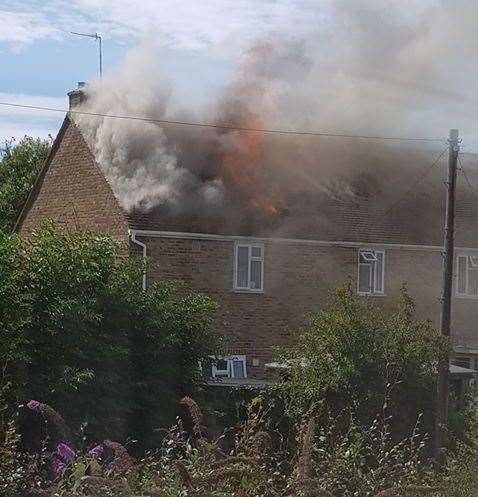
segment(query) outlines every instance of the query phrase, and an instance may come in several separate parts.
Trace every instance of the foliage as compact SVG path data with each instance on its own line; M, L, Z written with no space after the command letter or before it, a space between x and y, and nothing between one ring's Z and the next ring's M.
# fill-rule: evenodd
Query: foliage
M20 245L17 237L4 234L0 230L0 320L2 332L0 342L0 374L5 371L7 364L19 360L24 356L25 346L25 336L22 330L31 319L31 310L22 266L23 262L20 253ZM0 389L2 384L0 380Z
M13 142L7 143L3 152L0 156L0 231L11 231L15 222L40 170L48 155L50 148L50 141L43 140L26 136L18 143L13 145Z
M188 497L301 497L379 497L408 495L417 497L430 490L431 468L422 461L423 438L417 429L402 442L394 443L385 423L376 422L367 428L350 420L346 434L337 434L334 421L326 432L317 429L317 416L314 410L309 411L295 427L297 444L291 448L270 424L270 411L261 397L255 397L247 407L247 418L241 425L228 429L234 434L232 445L226 450L223 436L213 439L204 435L202 411L191 397L181 399L181 405L187 410L190 430L184 428L183 420L179 419L168 431L159 449L148 453L139 461L132 458L125 447L115 442L108 441L88 452L80 452L61 443L49 459L54 461L60 453L63 463L62 471L52 473L35 486L38 495L45 497ZM41 408L55 412L48 405ZM29 404L37 410L38 404Z
M296 347L282 355L281 360L290 363L290 370L281 387L281 392L287 403L289 412L296 415L313 403L339 411L345 408L352 408L363 421L370 422L376 414L384 408L392 412L399 406L402 420L409 419L407 429L411 428L420 412L429 413L433 401L435 376L438 359L448 346L427 321L414 320L414 304L404 290L397 309L391 313L374 306L370 301L356 296L347 288L341 288L333 293L326 308L319 312L301 332Z
M0 293L9 299L0 303L0 325L9 332L1 335L1 350L7 352L10 375L14 377L16 394L20 398L34 398L57 406L77 427L86 420L88 432L97 436L125 439L127 435L153 444L160 434L153 430L174 419L177 399L194 389L198 374L198 363L215 349L215 337L210 327L214 306L210 299L200 295L188 293L176 282L162 282L143 292L140 287L143 266L140 260L125 257L125 251L110 238L83 232L63 234L51 223L25 239L3 236L0 246L0 271L7 273L6 282L0 282ZM35 425L30 416L24 415L21 420L24 429L31 432Z
M476 400L470 405L466 415L464 438L457 442L455 450L449 454L447 465L443 477L443 481L442 485L444 489L440 495L443 497L478 497L478 404Z

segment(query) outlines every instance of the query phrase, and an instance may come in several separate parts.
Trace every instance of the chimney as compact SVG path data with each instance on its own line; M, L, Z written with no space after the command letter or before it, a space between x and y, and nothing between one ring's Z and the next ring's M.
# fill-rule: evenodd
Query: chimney
M84 90L86 83L84 82L78 82L77 89L68 92L69 102L69 110L76 108L86 101L87 96Z

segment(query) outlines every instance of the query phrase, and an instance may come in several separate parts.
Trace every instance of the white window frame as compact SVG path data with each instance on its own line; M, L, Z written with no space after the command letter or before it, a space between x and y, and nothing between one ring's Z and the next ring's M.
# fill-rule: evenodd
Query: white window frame
M478 294L473 294L469 292L469 271L471 270L478 271L478 251L470 252L462 252L457 254L455 261L455 272L456 276L455 281L455 295L460 298L478 299ZM459 262L461 258L466 258L465 288L465 292L460 292L459 269Z
M234 260L233 283L233 288L236 292L259 293L264 293L264 270L265 248L263 243L247 243L236 241L234 245ZM248 248L248 282L247 286L243 287L238 286L237 282L238 268L238 250L243 247ZM251 261L261 261L261 288L251 288ZM259 248L261 251L261 257L252 256L252 248Z
M212 378L216 378L218 379L222 378L231 379L235 379L234 372L233 362L238 361L242 362L243 366L244 373L244 377L239 379L247 379L246 356L244 355L228 355L226 356L210 356L213 361L212 366ZM215 363L219 360L227 361L227 370L218 370Z
M369 247L365 247L359 249L357 253L357 291L358 295L375 296L385 296L385 250L381 249L377 249ZM377 273L376 269L371 272L374 276L373 286L369 292L364 292L360 290L360 270L361 266L369 266L372 264L376 264L378 259L377 260L376 254L381 254L382 256L381 290L379 291L376 290L377 284ZM369 261L365 263L360 260L361 254L367 254L366 259Z

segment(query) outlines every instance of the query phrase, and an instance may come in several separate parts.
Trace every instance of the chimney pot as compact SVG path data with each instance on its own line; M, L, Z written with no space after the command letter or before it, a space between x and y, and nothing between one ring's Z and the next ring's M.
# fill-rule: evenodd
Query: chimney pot
M68 92L69 102L69 110L77 108L87 100L87 95L84 90L86 86L86 82L77 82L77 89Z

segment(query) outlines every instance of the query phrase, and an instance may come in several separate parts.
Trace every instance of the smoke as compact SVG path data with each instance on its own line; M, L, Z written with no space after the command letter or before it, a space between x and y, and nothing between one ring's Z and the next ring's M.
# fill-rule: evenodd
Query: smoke
M136 120L97 118L85 115L76 115L75 119L80 126L97 160L112 188L126 211L136 209L148 211L156 205L164 203L178 205L187 190L195 191L209 202L220 201L222 187L214 181L201 182L187 169L181 165L178 158L180 153L175 143L167 138L163 129L155 123ZM88 86L88 100L85 107L87 111L104 114L145 117L153 119L166 119L171 101L171 85L165 79L155 59L154 45L144 43L129 52L119 70L108 74L102 81L97 81Z
M97 113L136 116L158 119L204 122L239 128L313 130L371 135L428 136L445 138L449 128L458 127L468 136L478 135L475 107L478 100L474 95L478 43L474 24L478 7L463 0L414 0L407 2L380 0L335 0L323 5L323 22L303 40L277 33L257 42L239 59L233 80L200 110L193 112L185 101L179 102L174 97L174 82L166 80L153 42L145 41L129 53L120 68L89 85L86 110ZM300 214L317 194L336 202L360 202L373 198L381 208L402 189L400 178L417 176L417 166L426 165L431 153L439 152L437 145L420 144L416 145L283 135L218 128L193 128L129 120L76 116L77 121L117 197L128 212L150 212L158 209L169 215L207 218L214 222L247 224L251 219L270 220L278 229L289 233Z

